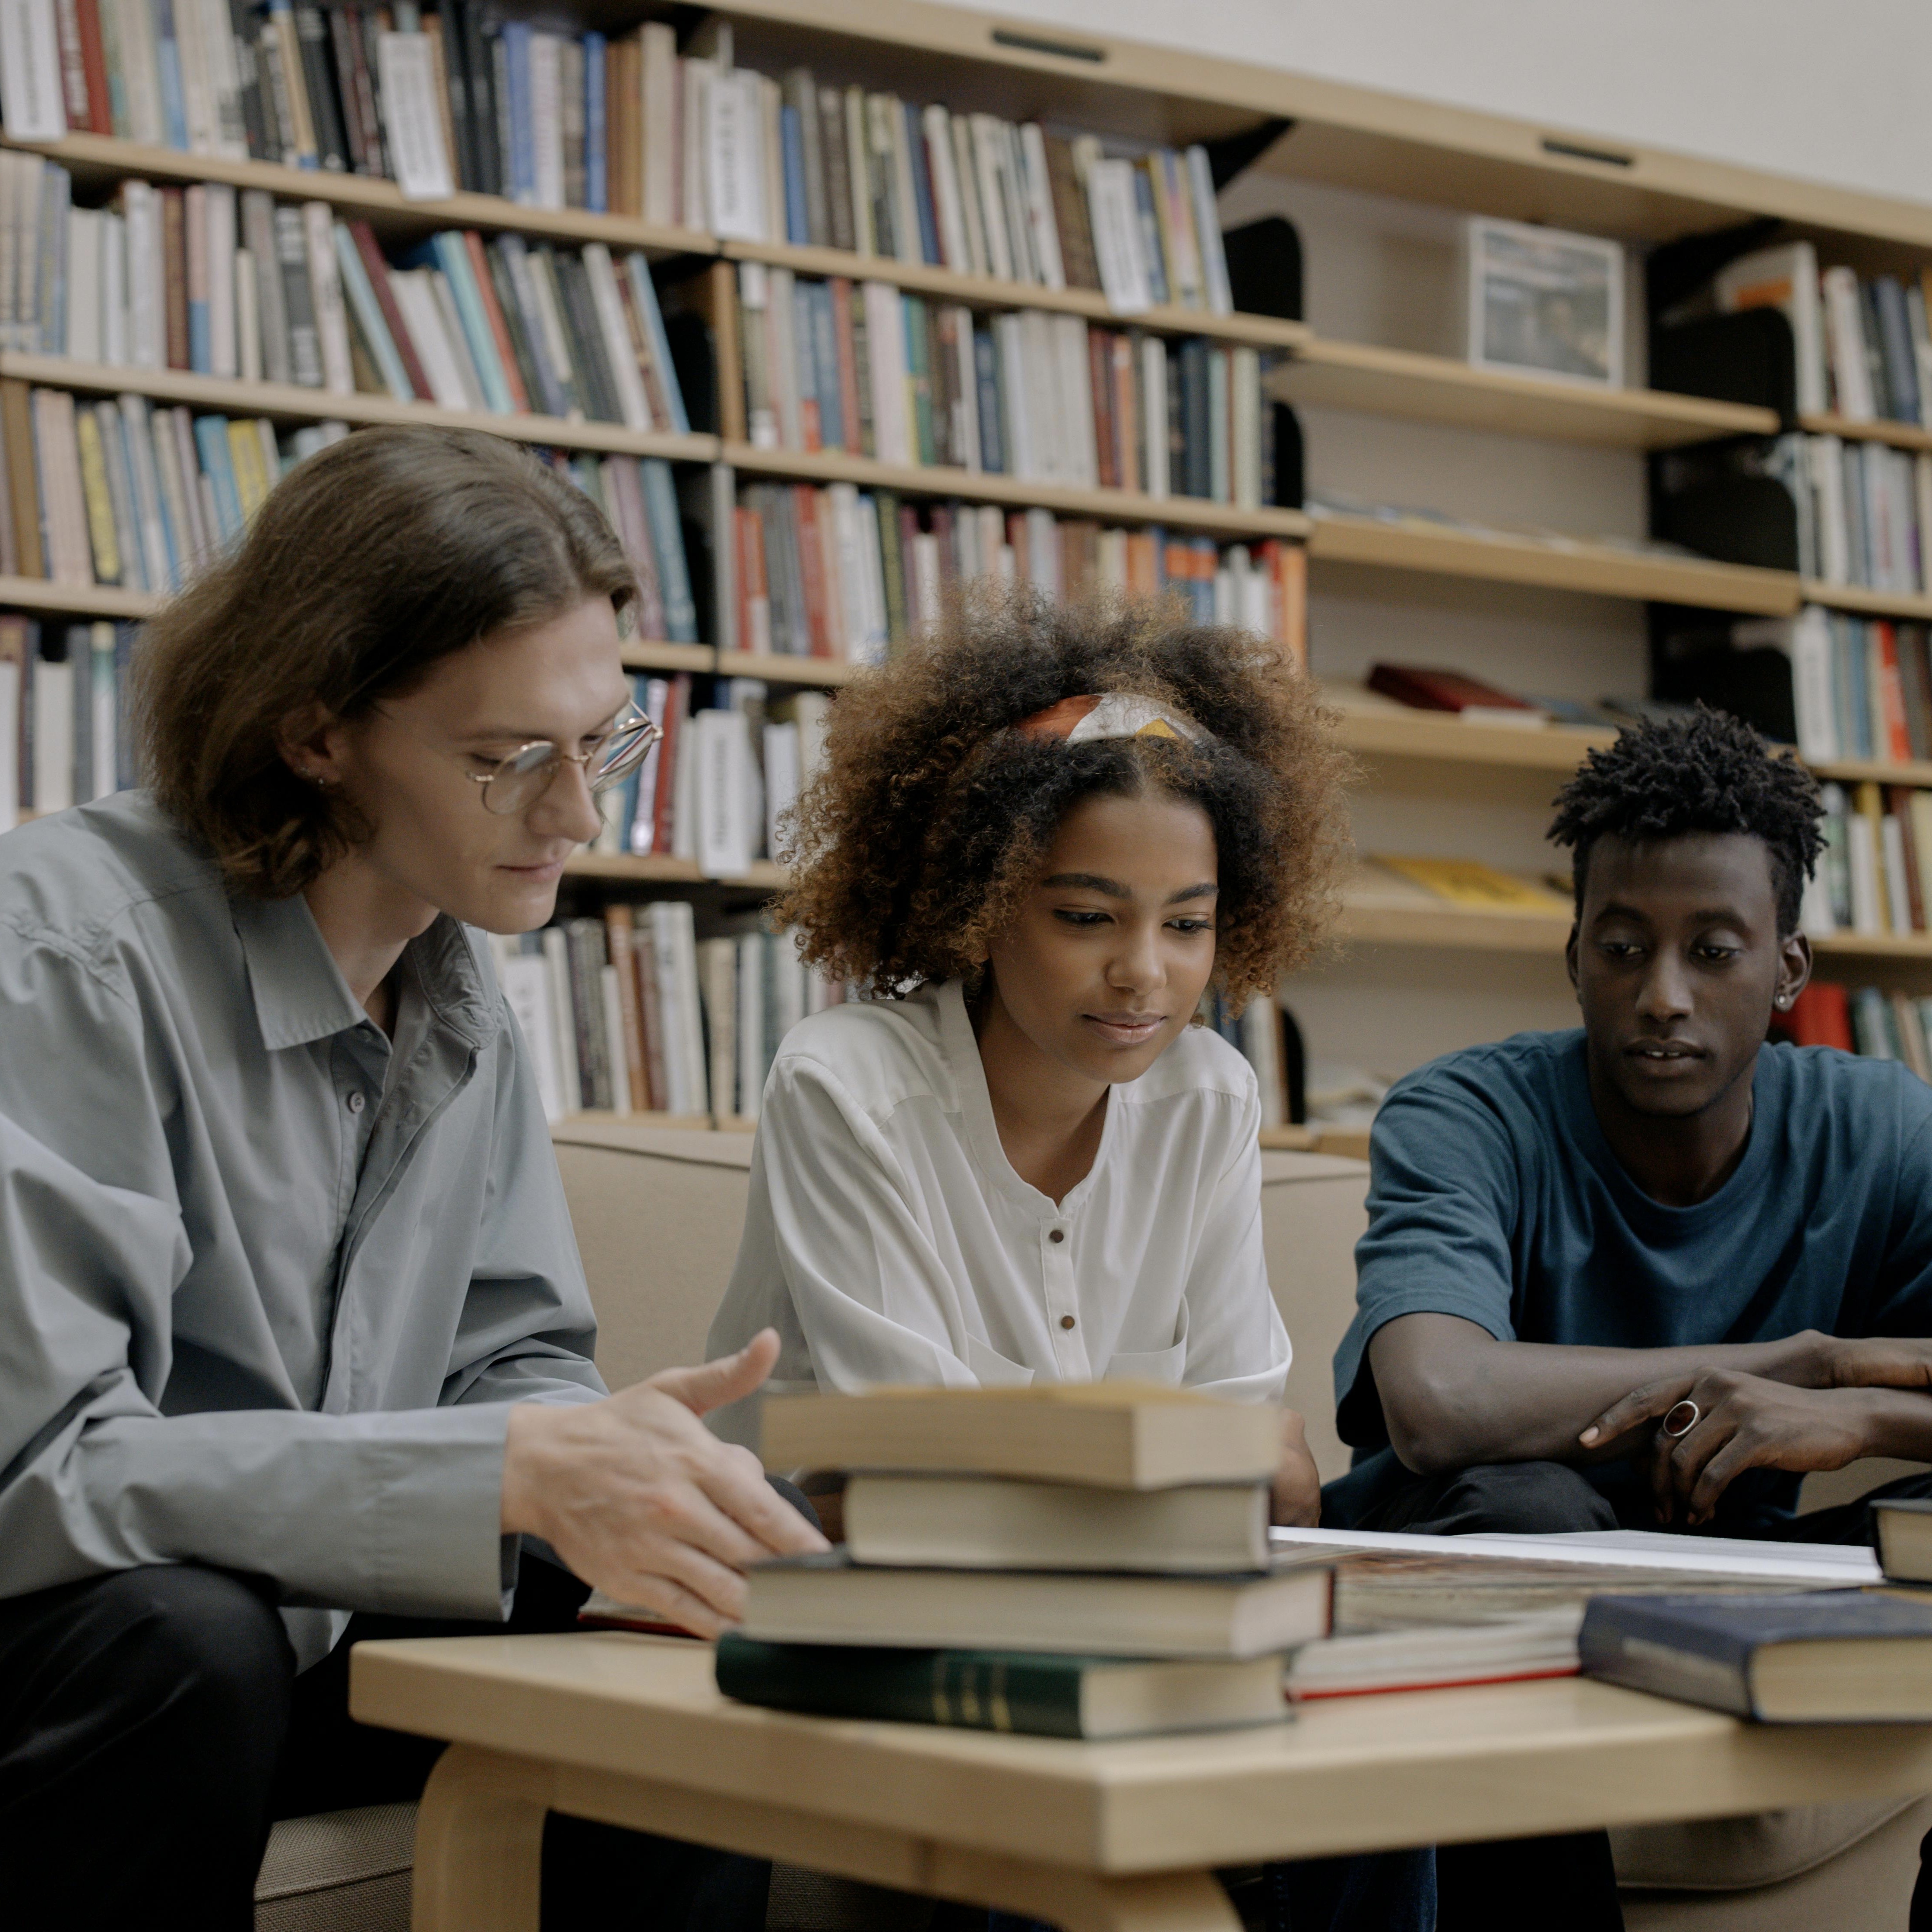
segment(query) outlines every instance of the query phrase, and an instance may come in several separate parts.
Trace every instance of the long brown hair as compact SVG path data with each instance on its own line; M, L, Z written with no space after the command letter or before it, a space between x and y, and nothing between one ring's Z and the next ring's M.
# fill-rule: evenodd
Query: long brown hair
M270 899L298 892L368 832L343 799L298 779L280 754L278 737L305 712L350 720L415 685L437 661L500 629L541 622L589 598L607 597L620 611L638 594L633 571L602 514L580 490L520 448L484 433L409 426L363 430L307 459L274 489L234 553L210 568L148 625L134 657L134 710L144 777L161 807L208 847L234 890Z

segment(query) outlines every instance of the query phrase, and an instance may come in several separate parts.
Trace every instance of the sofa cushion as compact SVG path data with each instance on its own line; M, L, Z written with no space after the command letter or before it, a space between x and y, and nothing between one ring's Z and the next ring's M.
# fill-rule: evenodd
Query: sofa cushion
M416 1804L404 1803L344 1810L279 1822L273 1828L256 1886L256 1932L409 1932Z
M710 1324L730 1276L745 1214L752 1139L746 1134L656 1127L622 1120L578 1118L556 1124L552 1136L599 1324L598 1364L610 1387L622 1387L668 1366L700 1360ZM1348 1454L1334 1432L1330 1361L1354 1310L1353 1248L1366 1224L1366 1164L1330 1155L1268 1152L1262 1156L1264 1238L1271 1285L1294 1346L1287 1399L1308 1418L1310 1445L1324 1480L1345 1472Z

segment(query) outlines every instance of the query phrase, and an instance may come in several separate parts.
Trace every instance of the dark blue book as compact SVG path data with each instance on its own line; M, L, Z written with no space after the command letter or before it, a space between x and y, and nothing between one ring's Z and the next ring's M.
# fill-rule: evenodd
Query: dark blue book
M780 108L780 120L785 210L786 239L794 244L805 245L811 243L802 123L796 108L788 104Z
M998 350L991 331L976 326L974 332L973 349L980 430L981 466L990 474L1004 474L1006 469L1003 434Z
M1886 373L1886 391L1892 419L1916 425L1920 422L1920 404L1912 328L1904 289L1895 276L1882 275L1873 284L1873 298L1879 326L1879 346Z
M1589 1603L1578 1640L1582 1672L1613 1683L1768 1723L1924 1722L1932 1719L1932 1598L1850 1589L1766 1596L1597 1597Z
M585 205L587 211L608 212L606 38L594 31L583 36L585 84L584 150L585 158Z
M932 174L920 108L909 102L902 104L906 136L910 154L915 204L922 259L928 265L941 265L942 257L939 242Z

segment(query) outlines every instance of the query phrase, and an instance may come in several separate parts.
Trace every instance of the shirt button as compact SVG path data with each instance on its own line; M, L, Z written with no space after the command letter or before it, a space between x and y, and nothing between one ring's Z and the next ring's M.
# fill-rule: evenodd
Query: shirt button
M364 1109L366 1104L365 1096L361 1091L353 1091L347 1097L346 1103L349 1112L353 1115L359 1115Z
M1070 1313L1060 1318L1060 1325L1063 1330L1070 1330L1076 1327L1076 1318Z
M1065 1236L1064 1229L1056 1228L1051 1231L1048 1236L1049 1240L1054 1244L1059 1244L1064 1241Z

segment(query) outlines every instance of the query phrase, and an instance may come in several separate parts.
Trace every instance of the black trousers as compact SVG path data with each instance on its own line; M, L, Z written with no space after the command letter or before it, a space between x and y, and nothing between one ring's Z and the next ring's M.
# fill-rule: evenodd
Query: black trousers
M1324 1522L1342 1527L1424 1534L1562 1533L1618 1528L1615 1508L1576 1469L1552 1462L1494 1465L1378 1484L1372 1493L1346 1479L1324 1490ZM1607 1834L1600 1832L1438 1849L1438 1932L1534 1932L1534 1928L1562 1925L1569 1932L1619 1932L1622 1922ZM1874 1542L1870 1502L1884 1497L1932 1496L1932 1475L1906 1477L1855 1503L1798 1516L1776 1532L1779 1540L1844 1545ZM1932 1856L1932 1837L1928 1837L1912 1906L1910 1932L1932 1932L1932 1888L1924 1862Z
M508 1625L357 1616L331 1657L302 1675L266 1592L252 1580L193 1564L135 1569L0 1602L0 1857L8 1926L22 1932L122 1932L134 1924L164 1932L252 1932L254 1882L274 1820L416 1798L442 1746L434 1742L353 1723L346 1702L350 1646L362 1639L571 1629L586 1588L554 1564L526 1558ZM762 1932L770 1868L761 1862L554 1814L545 1826L542 1918L546 1927L650 1932Z

